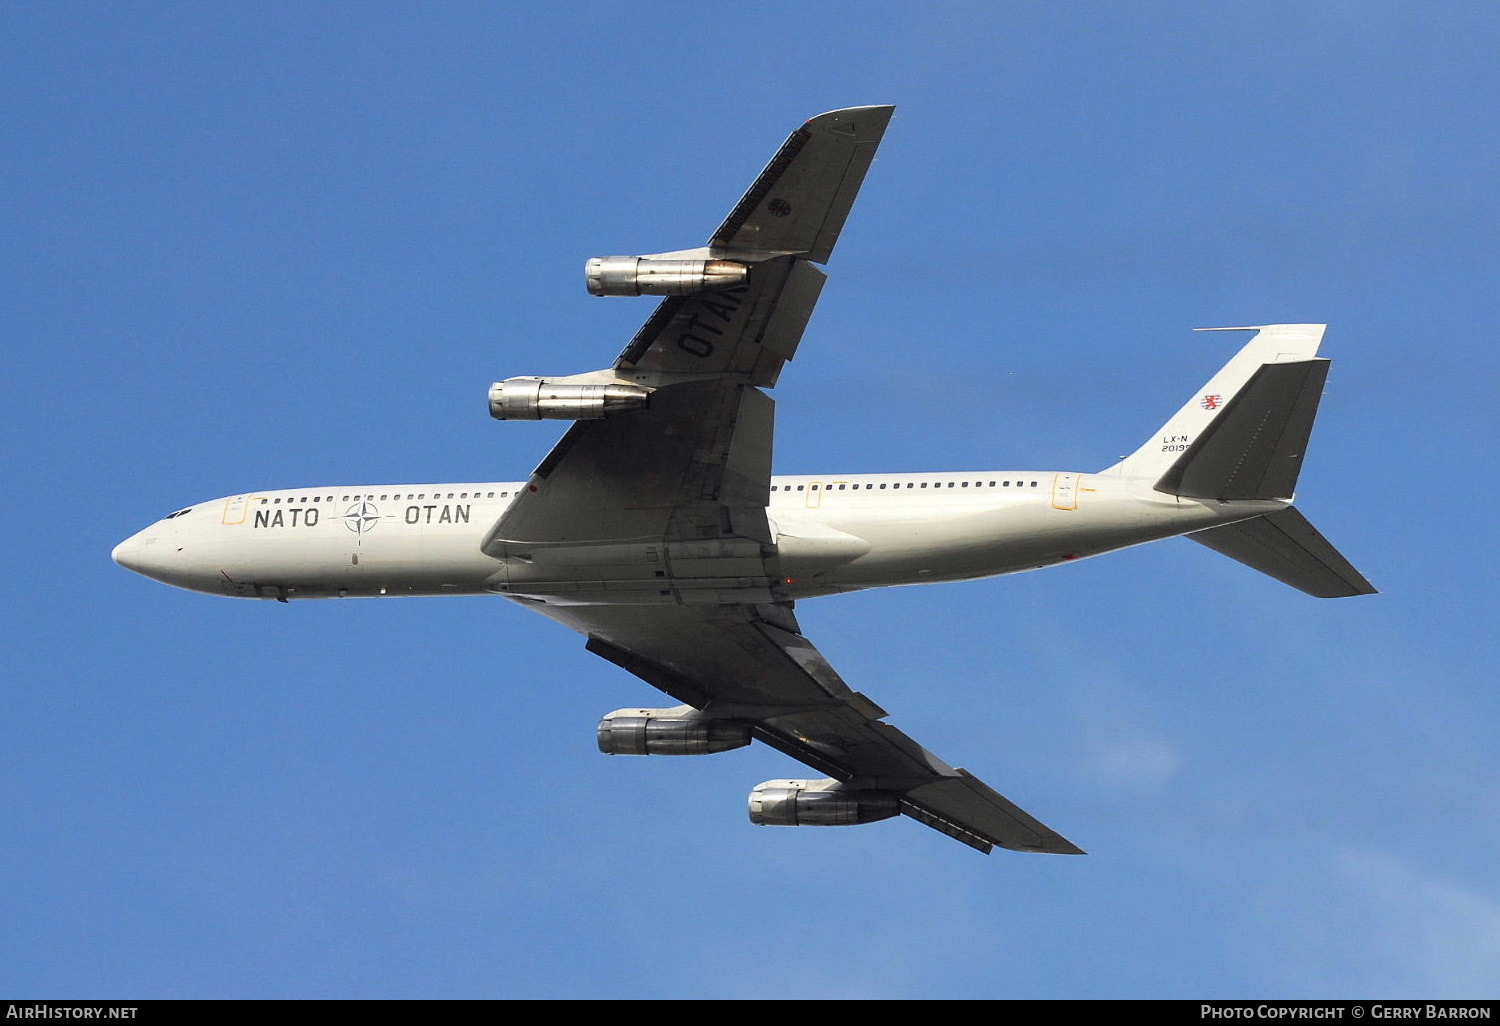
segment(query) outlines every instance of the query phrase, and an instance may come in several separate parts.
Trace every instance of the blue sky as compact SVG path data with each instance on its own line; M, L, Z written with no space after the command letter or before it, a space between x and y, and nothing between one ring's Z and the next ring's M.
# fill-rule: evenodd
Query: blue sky
M1495 686L1496 286L1500 16L1490 4L1302 3L593 4L7 4L0 11L0 296L6 375L5 698L0 740L0 994L31 997L1494 997L1500 973L1500 703ZM832 263L818 314L777 391L779 472L1100 468L1135 446L1226 359L1240 336L1190 334L1199 325L1326 321L1333 368L1298 505L1384 592L1376 598L1317 602L1186 541L1169 541L1040 574L803 602L801 624L851 683L891 711L892 721L1091 851L1085 859L976 854L904 818L848 831L755 829L743 811L750 786L802 770L763 746L702 759L609 759L593 749L598 716L658 697L553 624L497 600L237 603L164 588L112 565L110 547L175 507L249 489L353 482L518 479L536 465L561 428L490 421L483 392L497 377L587 370L610 362L652 304L586 296L585 258L699 245L793 126L819 111L866 102L900 106Z

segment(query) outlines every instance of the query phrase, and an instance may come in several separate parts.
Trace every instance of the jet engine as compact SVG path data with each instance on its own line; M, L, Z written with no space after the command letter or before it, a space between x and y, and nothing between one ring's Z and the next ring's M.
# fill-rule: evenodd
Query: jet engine
M691 755L717 753L747 746L752 741L748 724L705 716L687 705L668 709L620 709L606 716L598 725L598 747L603 754L640 755Z
M749 272L748 265L728 260L661 258L650 256L614 256L589 259L586 264L586 279L589 293L595 296L690 295L724 289L746 282Z
M759 825L855 825L887 819L899 813L899 795L892 792L848 788L834 779L810 780L783 779L765 782L753 789L749 797L749 816L752 823Z
M647 405L650 388L626 383L586 384L535 377L516 377L493 383L489 391L490 415L499 420L515 419L536 420L540 419L591 420L642 409Z

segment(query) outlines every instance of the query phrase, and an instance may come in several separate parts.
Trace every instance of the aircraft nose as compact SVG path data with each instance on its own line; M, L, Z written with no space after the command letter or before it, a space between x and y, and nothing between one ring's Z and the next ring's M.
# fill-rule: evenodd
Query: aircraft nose
M166 522L154 524L121 542L112 549L111 557L120 566L150 579L176 587L217 593L221 570L214 564L211 546L182 528L182 521L169 518Z
M153 571L159 571L158 561L153 559L152 544L156 539L147 537L148 532L144 531L134 535L115 546L111 553L111 558L122 567L145 576L153 576Z

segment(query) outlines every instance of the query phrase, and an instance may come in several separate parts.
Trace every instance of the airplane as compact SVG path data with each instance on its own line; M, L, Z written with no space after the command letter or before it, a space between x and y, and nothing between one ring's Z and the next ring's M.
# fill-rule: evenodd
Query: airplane
M856 825L904 815L977 849L1082 855L1082 850L966 771L946 763L888 722L885 710L846 683L801 631L793 606L799 600L888 586L975 579L1056 565L1167 537L1185 536L1318 598L1370 594L1376 589L1293 507L1294 489L1330 362L1317 356L1325 325L1281 324L1217 330L1255 331L1248 343L1134 452L1104 470L772 475L774 384L798 347L825 280L823 271L893 113L893 106L862 106L819 114L792 133L704 247L642 256L595 258L586 263L586 285L593 296L665 296L610 368L566 377L513 377L491 385L488 405L497 420L570 420L561 439L526 481L305 487L236 494L179 509L114 548L116 563L159 582L209 594L274 600L419 595L500 595L583 634L588 650L668 694L676 707L617 709L598 723L598 746L605 754L690 755L734 750L758 741L810 766L820 778L768 780L749 794L750 820L760 825Z

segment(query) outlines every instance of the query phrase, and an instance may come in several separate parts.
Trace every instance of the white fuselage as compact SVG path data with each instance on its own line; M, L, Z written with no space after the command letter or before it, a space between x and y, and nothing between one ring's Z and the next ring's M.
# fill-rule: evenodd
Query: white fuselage
M1149 481L1110 475L1048 472L991 471L946 473L785 476L774 478L768 510L788 596L795 599L884 586L970 579L1034 569L1260 515L1287 506L1280 501L1206 502L1157 493ZM322 487L250 493L204 502L154 524L120 544L112 555L125 567L174 586L233 597L296 598L478 594L504 590L505 565L481 551L481 543L525 483L490 483Z

